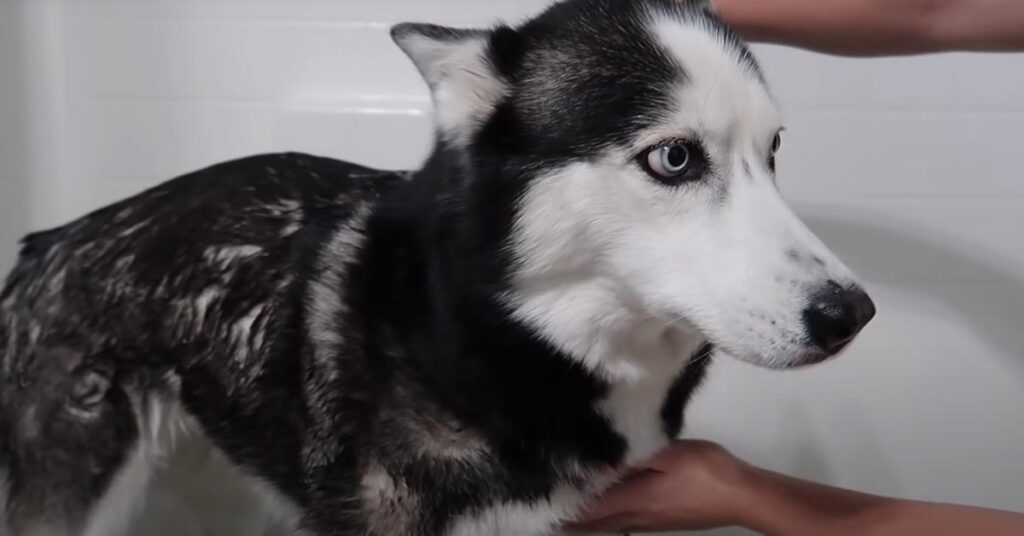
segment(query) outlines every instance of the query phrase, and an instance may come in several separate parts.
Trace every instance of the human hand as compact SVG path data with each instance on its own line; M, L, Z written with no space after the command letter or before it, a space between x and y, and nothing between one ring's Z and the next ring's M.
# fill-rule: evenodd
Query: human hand
M570 532L580 534L600 532L655 532L679 530L704 530L738 524L744 487L754 469L731 454L720 445L704 441L680 441L637 469L635 473L610 489L586 510L579 521L565 528Z
M763 534L853 536L902 536L908 534L927 534L933 536L961 536L967 534L1018 536L1024 533L1024 514L947 504L937 504L875 496L790 477L755 467L738 459L718 444L700 441L683 441L672 446L639 468L637 472L606 492L583 514L580 521L565 528L572 533L607 533L703 530L728 526L742 526Z

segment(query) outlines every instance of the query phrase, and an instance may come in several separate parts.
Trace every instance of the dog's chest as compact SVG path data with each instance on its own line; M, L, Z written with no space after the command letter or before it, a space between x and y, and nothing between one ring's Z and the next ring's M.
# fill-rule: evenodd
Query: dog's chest
M668 445L669 439L662 414L668 392L680 371L674 370L648 376L635 382L613 386L608 396L601 405L601 410L608 418L615 431L626 439L627 447L624 463L628 468L649 458Z
M547 536L559 533L558 528L561 524L574 519L588 498L614 481L614 476L609 474L599 476L593 479L591 489L581 490L567 486L559 486L550 494L549 498L528 504L522 503L506 503L490 507L474 515L461 518L454 523L446 536Z
M646 333L624 346L630 348L629 354L603 359L607 363L614 363L618 378L610 382L608 394L599 405L599 409L607 418L613 429L626 440L625 467L631 467L648 459L667 446L673 438L669 436L678 432L678 426L674 426L665 419L682 415L684 400L673 399L670 394L680 381L686 379L689 370L705 357L699 354L705 343L700 337L682 336L677 332L667 331L656 336Z
M588 476L586 490L563 485L556 488L547 499L530 503L503 503L456 521L447 536L545 536L557 533L558 526L575 518L588 499L605 489L630 467L643 462L667 446L670 440L662 414L669 391L686 364L685 360L671 359L657 364L642 376L631 381L613 385L600 405L600 409L616 432L627 441L627 449L620 469Z

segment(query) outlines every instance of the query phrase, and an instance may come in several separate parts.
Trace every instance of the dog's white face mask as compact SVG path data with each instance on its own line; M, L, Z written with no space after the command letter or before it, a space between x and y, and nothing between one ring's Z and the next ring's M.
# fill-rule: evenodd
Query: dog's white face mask
M703 25L653 15L647 36L680 72L675 83L661 94L653 110L630 120L640 124L627 139L598 143L582 158L567 158L556 165L542 165L522 194L509 246L517 260L516 289L508 298L516 313L569 353L613 376L642 366L643 353L688 351L696 341L707 341L731 355L757 365L782 368L819 362L841 351L873 316L875 307L847 268L807 229L781 198L775 183L774 162L780 143L781 124L778 111L753 61L743 51ZM517 90L494 73L483 33L429 37L420 33L403 43L431 84L442 134L454 143L468 143L497 104ZM533 92L516 100L522 113L547 114L543 88L565 83L557 69L536 68L516 82ZM568 103L581 114L614 114L618 111L597 105L587 111L585 101ZM557 51L547 54L557 62Z

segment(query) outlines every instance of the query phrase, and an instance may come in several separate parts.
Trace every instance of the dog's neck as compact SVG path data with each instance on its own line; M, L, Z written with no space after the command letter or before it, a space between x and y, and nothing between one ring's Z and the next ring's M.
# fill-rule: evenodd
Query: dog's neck
M435 157L426 168L382 198L369 215L360 261L345 278L351 317L361 319L370 345L393 344L380 359L401 359L401 369L415 370L420 391L471 427L484 428L513 450L525 449L522 464L531 465L562 456L583 460L583 466L598 468L635 462L666 445L665 407L678 416L690 391L702 375L702 366L691 376L687 363L705 342L700 336L652 318L622 299L596 274L585 271L532 273L527 277L513 270L516 260L508 251L514 207L507 206L509 191L490 192L485 189L504 186L471 184L452 160ZM676 385L683 385L682 396L673 396Z
M519 283L512 299L515 316L610 384L607 397L599 406L616 431L628 440L624 464L629 465L641 462L665 446L669 434L677 434L681 425L667 422L679 418L692 390L701 381L706 363L693 361L706 359L710 351L703 336L682 328L670 326L630 307L608 289L612 286L594 276L584 276L574 281L561 278L544 278ZM680 399L672 401L672 390L679 390Z
M630 303L615 291L615 285L596 274L583 272L570 277L564 274L538 274L518 279L506 296L516 318L530 326L553 344L578 361L613 384L629 384L643 381L649 377L676 373L706 341L699 333L685 326L668 324Z
M469 156L441 144L410 184L413 198L404 203L424 202L415 225L423 232L434 260L428 263L439 291L447 297L460 297L463 305L495 310L510 316L557 350L610 384L641 382L648 377L677 373L707 340L697 331L683 324L670 324L645 311L616 288L615 284L596 273L584 262L567 267L564 263L540 270L517 270L519 261L511 250L515 208L507 206L509 198L489 199L494 189L515 187L516 179L486 183L468 170Z

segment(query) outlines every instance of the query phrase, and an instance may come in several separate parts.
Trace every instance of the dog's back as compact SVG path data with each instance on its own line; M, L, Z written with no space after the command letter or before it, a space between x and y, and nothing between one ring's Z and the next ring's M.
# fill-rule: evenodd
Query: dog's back
M159 414L181 401L211 436L265 457L267 467L288 471L282 440L300 436L281 432L300 423L301 400L296 394L299 349L306 289L331 232L345 225L365 205L400 179L400 175L297 153L246 158L186 175L53 230L30 235L0 297L0 432L5 439L0 452L7 479L9 522L17 534L61 534L78 532L90 507L142 443L159 441L176 416ZM216 437L217 427L233 426L230 436ZM185 373L188 385L174 385ZM346 253L335 243L333 255ZM169 403L159 408L162 394Z

